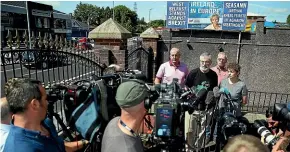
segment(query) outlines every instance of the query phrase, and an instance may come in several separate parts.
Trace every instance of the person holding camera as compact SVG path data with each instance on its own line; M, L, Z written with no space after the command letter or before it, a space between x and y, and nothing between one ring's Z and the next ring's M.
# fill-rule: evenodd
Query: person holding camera
M149 93L146 87L141 80L131 80L126 82L121 83L117 90L116 96L116 100L121 109L121 116L113 118L108 124L105 130L102 141L102 152L140 152L144 151L143 146L141 139L138 134L139 134L139 130L142 123L147 112L144 104L145 98L149 96Z
M15 152L28 152L32 151L53 152L71 152L76 151L80 149L85 146L89 142L84 140L73 142L64 142L62 138L58 137L56 129L52 121L47 117L47 113L48 103L46 99L47 98L46 89L42 86L40 81L24 78L15 78L5 83L5 93L9 107L13 115L10 125L10 130L4 146L4 151Z
M180 61L181 54L179 49L177 48L172 48L170 52L170 61L164 63L160 66L155 79L155 84L165 83L170 84L172 83L174 77L178 79L178 83L182 86L184 86L184 84L186 77L188 74L188 68L186 64Z

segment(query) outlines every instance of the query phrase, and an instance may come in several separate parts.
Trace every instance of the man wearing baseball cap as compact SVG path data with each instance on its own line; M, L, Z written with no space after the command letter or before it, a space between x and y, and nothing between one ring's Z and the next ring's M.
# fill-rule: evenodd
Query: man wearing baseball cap
M116 100L121 109L121 117L116 117L110 121L105 130L102 142L102 152L143 152L143 147L141 139L138 135L139 129L147 112L145 108L144 103L145 98L149 96L149 93L146 87L142 82L132 81L128 81L123 83L118 87L116 95Z

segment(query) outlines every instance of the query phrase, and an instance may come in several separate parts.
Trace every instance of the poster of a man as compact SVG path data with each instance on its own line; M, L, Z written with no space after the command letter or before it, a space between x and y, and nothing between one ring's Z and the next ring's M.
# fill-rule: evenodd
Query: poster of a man
M210 19L211 23L211 24L206 27L205 28L205 29L212 30L221 30L222 29L220 24L219 23L219 15L215 14L213 14Z

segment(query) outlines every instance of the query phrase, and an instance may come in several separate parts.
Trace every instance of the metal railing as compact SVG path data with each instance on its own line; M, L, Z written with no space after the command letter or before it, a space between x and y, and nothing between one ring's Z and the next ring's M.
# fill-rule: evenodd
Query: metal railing
M280 93L259 92L257 91L249 91L248 96L248 100L249 100L248 104L244 107L242 109L243 111L251 113L258 113L265 114L266 110L270 109L277 103L285 103L290 102L290 94Z

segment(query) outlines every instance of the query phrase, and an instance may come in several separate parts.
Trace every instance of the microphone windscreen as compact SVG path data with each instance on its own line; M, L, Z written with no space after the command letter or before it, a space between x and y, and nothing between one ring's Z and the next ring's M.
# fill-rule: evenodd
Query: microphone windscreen
M213 91L209 91L207 94L205 101L206 104L211 104L209 103L213 102L214 98L214 94Z
M222 93L226 94L230 94L228 89L226 88L220 88L219 92Z
M213 93L215 98L219 98L220 96L220 91L218 87L214 87L213 89Z

